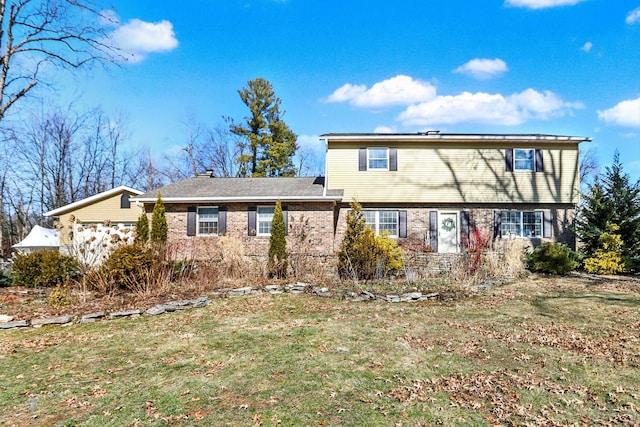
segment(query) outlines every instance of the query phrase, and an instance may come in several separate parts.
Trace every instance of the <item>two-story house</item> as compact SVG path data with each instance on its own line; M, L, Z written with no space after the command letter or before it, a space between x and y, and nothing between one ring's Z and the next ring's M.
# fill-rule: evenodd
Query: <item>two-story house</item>
M545 239L553 239L574 246L574 237L571 230L579 197L579 174L578 145L589 138L548 135L442 134L437 132L411 134L326 134L319 137L326 142L326 177L296 178L219 178L206 174L181 181L135 197L131 200L142 204L150 216L158 194L164 199L171 241L183 243L193 257L203 257L220 236L231 236L241 240L248 254L266 255L275 200L282 202L290 243L303 238L314 253L331 256L338 252L346 224L346 214L352 201L356 200L361 204L368 224L377 232L384 232L401 241L408 239L424 241L434 252L449 253L463 250L463 241L473 227L497 237L529 239L535 244Z
M434 131L415 134L331 134L321 135L327 144L326 174L328 189L341 189L343 193L339 223L343 223L345 204L354 199L360 201L368 221L376 231L387 230L394 238L426 239L433 252L460 252L463 238L472 227L492 233L494 237L531 239L534 244L542 238L556 239L573 247L575 240L571 230L579 197L579 144L588 138L547 135L444 134Z

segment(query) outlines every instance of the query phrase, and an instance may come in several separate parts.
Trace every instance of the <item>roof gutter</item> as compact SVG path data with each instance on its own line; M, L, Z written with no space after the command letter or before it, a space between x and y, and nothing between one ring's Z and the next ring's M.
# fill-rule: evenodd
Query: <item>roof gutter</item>
M291 202L318 202L341 201L343 197L341 196L329 196L323 195L322 197L316 196L254 196L250 197L244 196L222 197L213 197L209 196L199 197L162 197L163 203L191 203L214 202L274 202L277 200ZM131 201L143 203L154 203L158 199L155 197L153 198L131 198Z

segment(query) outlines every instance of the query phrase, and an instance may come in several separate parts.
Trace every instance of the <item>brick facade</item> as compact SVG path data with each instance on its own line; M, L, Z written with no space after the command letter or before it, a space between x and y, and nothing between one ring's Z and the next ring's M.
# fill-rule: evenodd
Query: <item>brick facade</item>
M177 248L184 257L192 259L208 259L218 257L221 249L220 244L231 239L241 243L244 254L248 256L267 256L269 245L269 236L249 236L248 223L248 211L250 206L256 206L256 204L242 203L227 204L227 226L225 236L187 236L187 204L165 204L167 222L169 231L168 242L171 246ZM333 203L315 203L283 203L283 209L287 211L288 234L286 238L289 252L294 253L304 253L320 255L330 255L334 253L334 210ZM274 206L267 203L261 203L257 206ZM146 213L151 216L151 210Z
M250 236L248 229L248 208L257 204L241 203L227 204L227 229L224 237L214 236L187 236L187 204L165 204L169 233L169 243L178 248L181 256L192 259L214 259L220 256L222 243L231 239L241 245L244 255L252 257L264 257L268 252L269 236ZM338 252L346 230L346 216L350 208L347 204L321 203L317 202L307 203L282 203L286 210L288 227L287 246L290 254L303 254L310 256L333 257ZM395 209L407 211L407 238L398 239L401 244L411 243L429 251L430 240L429 229L430 222L429 213L435 210L460 211L465 210L469 211L469 229L476 228L493 237L494 229L494 212L502 210L513 209L513 206L478 207L442 206L427 207L414 205L397 206L363 206L363 209ZM576 211L568 206L548 209L554 219L552 223L552 238L525 239L533 246L538 246L542 241L555 240L564 243L571 247L575 246L575 238L572 229ZM540 207L532 205L517 206L517 210L534 210Z

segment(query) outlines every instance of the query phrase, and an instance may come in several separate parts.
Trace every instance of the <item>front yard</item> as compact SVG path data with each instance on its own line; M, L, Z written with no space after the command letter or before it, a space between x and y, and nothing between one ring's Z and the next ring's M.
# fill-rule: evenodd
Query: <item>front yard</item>
M476 297L449 302L420 302L412 303L360 302L307 295L264 295L212 300L206 308L151 317L105 321L90 324L0 331L0 425L235 425L378 425L421 426L446 425L640 425L640 279L575 275L561 278L535 277L492 289Z

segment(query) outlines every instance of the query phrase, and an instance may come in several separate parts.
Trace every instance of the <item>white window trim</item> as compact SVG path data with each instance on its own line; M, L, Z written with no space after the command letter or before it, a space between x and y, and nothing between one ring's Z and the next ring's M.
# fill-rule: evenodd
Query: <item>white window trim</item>
M531 238L538 239L543 237L544 233L544 212L539 210L514 210L510 211L504 211L502 212L515 213L519 213L519 219L520 235L515 235L509 234L505 235L503 232L503 223L501 218L500 232L501 238ZM524 235L524 213L533 213L539 215L540 219L540 230L542 232L538 235L529 236L531 235Z
M513 171L526 172L536 172L536 150L533 148L514 148L513 151ZM530 169L517 168L516 166L517 154L515 154L519 151L527 151L532 152L533 156L532 163L532 168Z
M269 233L261 233L260 230L260 210L263 209L270 209L274 211L275 211L275 206L273 205L266 205L262 206L258 206L256 209L256 235L259 236L269 236L271 235L270 231ZM271 220L271 224L272 224L273 218L273 213L275 212L272 212ZM269 229L271 230L271 226Z
M196 210L196 235L199 236L215 236L219 235L219 207L217 206L198 206ZM218 232L214 233L201 233L200 230L200 209L215 209L218 211L216 220ZM210 221L205 221L208 222Z
M399 236L400 218L399 220L400 215L398 210L388 209L383 209L379 210L373 209L363 209L363 212L375 212L375 220L374 224L366 223L366 225L372 229L376 234L376 235L380 235L380 212L390 212L395 213L396 220L396 224L394 233L388 235L388 237L393 238L398 238ZM365 218L366 221L366 215Z
M367 170L378 171L388 171L389 169L389 161L390 163L389 154L389 147L368 147L367 150L367 160L366 167L367 165ZM370 167L370 161L371 159L370 154L371 150L385 150L386 154L386 167L374 168ZM372 158L378 160L382 160L382 158Z

